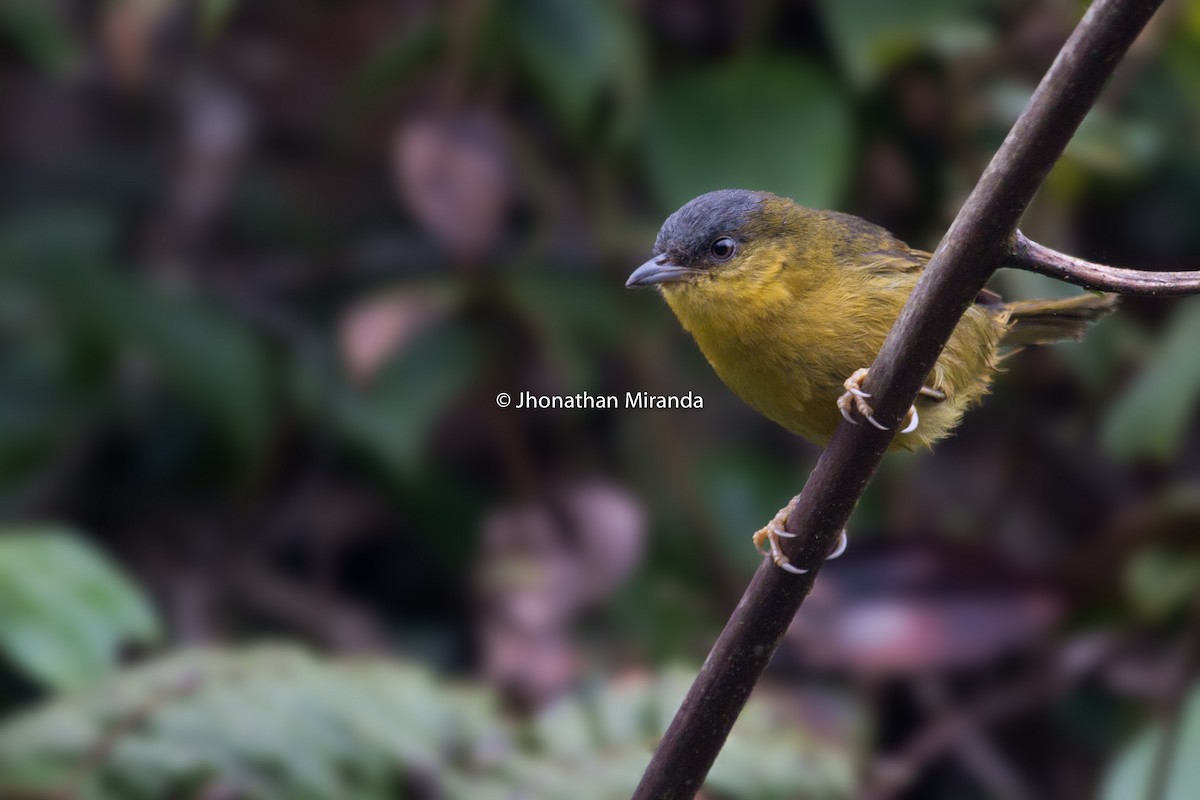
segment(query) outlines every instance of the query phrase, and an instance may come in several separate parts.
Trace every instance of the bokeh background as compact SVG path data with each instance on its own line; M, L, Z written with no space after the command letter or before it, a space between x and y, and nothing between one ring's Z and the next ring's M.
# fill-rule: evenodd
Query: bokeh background
M722 386L655 294L622 289L666 214L697 193L726 186L765 189L865 217L932 249L1084 8L1078 1L824 0L3 0L0 18L0 796L7 798L624 798L759 559L748 537L801 487L818 451L752 413ZM854 516L850 551L823 573L703 791L707 798L1191 798L1200 782L1200 535L1200 304L1134 298L1082 343L1028 351L1010 359L992 395L936 453L890 455ZM1200 267L1200 1L1167 0L1038 196L1022 227L1035 240L1096 261L1158 269ZM498 409L497 393L699 394L701 411ZM1008 271L994 285L1009 297L1063 296L1074 288Z

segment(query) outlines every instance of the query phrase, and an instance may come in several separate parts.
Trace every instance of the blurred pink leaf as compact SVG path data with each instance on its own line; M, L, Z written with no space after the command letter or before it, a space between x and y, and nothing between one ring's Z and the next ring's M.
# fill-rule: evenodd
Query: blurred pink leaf
M343 315L339 325L339 341L342 359L351 377L361 384L368 383L391 357L399 353L422 332L444 317L449 307L449 299L444 296L416 290L401 290L373 296L350 307Z
M104 5L100 31L102 47L110 65L115 82L125 91L138 91L145 85L153 73L153 42L161 24L174 4L174 0L118 0Z
M866 676L908 676L980 665L1030 643L1047 632L1060 616L1061 604L1051 592L1017 571L999 566L996 554L917 546L900 546L874 551L861 551L824 567L803 614L798 615L789 635L810 664Z
M479 259L498 240L511 197L509 160L499 123L487 114L474 113L455 116L425 116L409 119L397 128L392 142L392 165L398 195L417 219L461 259Z

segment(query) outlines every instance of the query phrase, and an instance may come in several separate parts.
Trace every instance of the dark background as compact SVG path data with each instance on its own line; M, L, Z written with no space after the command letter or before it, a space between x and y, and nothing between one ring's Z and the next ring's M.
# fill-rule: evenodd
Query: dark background
M1084 8L1078 3L921 0L9 0L0 6L0 796L260 798L259 797L623 797L759 559L748 537L800 488L818 451L745 408L714 376L667 309L652 292L626 292L624 278L648 256L657 226L672 209L704 190L768 189L817 207L845 209L932 249ZM852 518L850 551L824 572L705 792L711 797L1145 798L1173 750L1200 749L1200 695L1187 689L1200 663L1200 304L1131 298L1083 342L1013 356L983 406L932 453L890 455ZM1022 228L1034 240L1117 266L1183 270L1200 265L1200 2L1171 0L1137 43L1025 217ZM703 410L527 410L497 408L497 392L701 395ZM1078 291L1031 274L1001 273L994 287L1012 299ZM1174 799L1198 782L1194 757L1175 759ZM1154 729L1180 717L1173 746L1155 746Z

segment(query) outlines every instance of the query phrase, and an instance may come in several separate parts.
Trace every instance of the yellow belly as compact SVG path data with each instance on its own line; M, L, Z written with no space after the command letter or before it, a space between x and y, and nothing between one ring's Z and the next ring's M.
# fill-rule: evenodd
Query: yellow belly
M825 445L842 419L835 405L847 377L859 367L870 367L910 290L865 293L857 290L852 297L835 285L810 289L803 298L791 297L780 284L739 285L736 296L709 285L702 293L683 288L664 290L664 296L722 380L751 407L791 431L819 445ZM972 307L958 327L925 384L945 392L946 401L917 400L921 423L915 432L897 435L891 449L910 449L929 445L948 434L958 423L964 411L985 393L994 370L997 343L1006 323L984 309ZM811 313L815 309L840 308L839 313Z

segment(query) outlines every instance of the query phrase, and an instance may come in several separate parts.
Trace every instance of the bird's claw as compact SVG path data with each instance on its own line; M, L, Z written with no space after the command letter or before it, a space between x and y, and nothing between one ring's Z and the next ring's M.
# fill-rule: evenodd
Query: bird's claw
M859 368L844 383L845 392L837 399L837 407L843 418L851 424L858 425L858 421L854 415L867 420L873 425L882 430L886 428L873 418L873 410L866 400L872 396L862 389L862 383L868 373L867 368Z
M797 495L775 515L769 523L753 535L754 547L763 555L770 558L780 568L790 573L799 575L806 574L809 570L794 566L782 551L779 539L784 538L793 538L797 535L786 531L784 525L799 498ZM843 530L833 551L825 558L830 561L840 556L845 552L848 542L847 533Z
M844 381L845 392L837 399L837 407L843 418L848 422L855 425L860 424L853 416L854 412L879 430L888 430L888 427L878 421L874 416L874 411L867 401L872 395L862 390L862 384L868 374L868 368L859 368ZM914 404L905 416L906 425L899 433L904 434L913 432L919 424L919 415Z
M828 555L827 555L825 560L833 560L839 558L846 550L848 546L848 536L844 528L840 533L838 542L834 550Z

